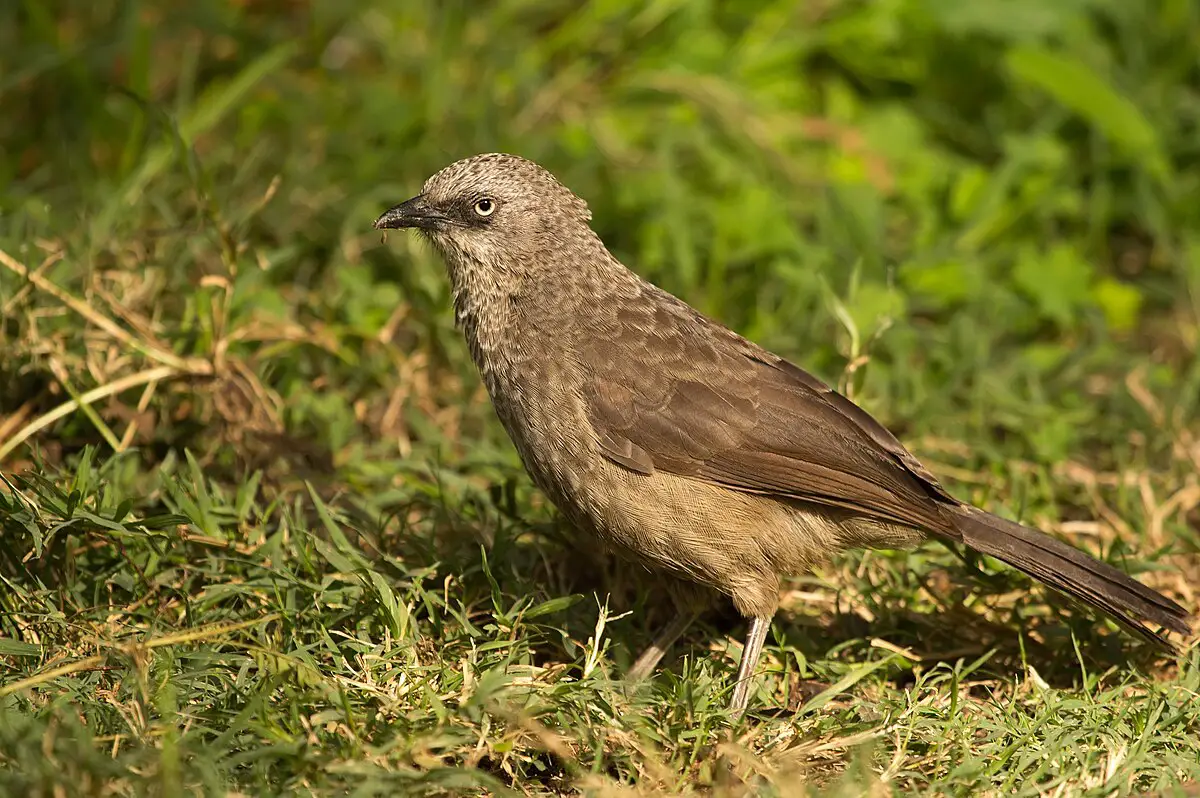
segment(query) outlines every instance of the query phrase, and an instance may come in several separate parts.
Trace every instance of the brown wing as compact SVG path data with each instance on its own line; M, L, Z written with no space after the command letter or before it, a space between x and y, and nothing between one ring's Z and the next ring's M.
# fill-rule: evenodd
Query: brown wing
M627 303L617 312L614 327L584 345L583 360L590 368L588 391L590 420L605 457L642 475L660 471L712 481L738 490L806 500L855 510L880 519L951 533L954 525L942 513L941 504L958 504L933 477L882 425L841 395L801 369L766 352L707 319L668 294L654 290L652 303Z

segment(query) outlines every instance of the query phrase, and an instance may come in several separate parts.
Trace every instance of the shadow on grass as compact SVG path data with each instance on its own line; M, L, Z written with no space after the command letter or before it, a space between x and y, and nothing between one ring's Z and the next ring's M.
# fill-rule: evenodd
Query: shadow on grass
M877 639L917 656L910 667L892 670L891 680L899 688L913 681L913 671L988 657L979 677L1001 681L1026 678L1030 667L1049 687L1078 690L1086 674L1133 668L1149 674L1170 666L1170 655L1114 626L1105 618L1013 571L984 577L953 562L948 565L954 585L938 600L947 602L943 608L915 609L906 604L928 605L902 595L876 596L871 619L842 607L815 617L802 606L782 607L773 620L775 631L767 644L792 646L809 662L845 657L856 659ZM674 613L667 579L605 553L563 524L545 524L536 542L507 549L513 571L529 576L520 580L524 588L608 597L611 611L631 613L630 621L609 628L615 647L609 656L626 668ZM668 652L659 669L677 668L684 654L730 659L731 676L747 625L726 598L716 595L712 605ZM564 632L581 641L594 631L595 603L583 602L588 611L563 617ZM550 662L563 654L561 646L538 646L538 657ZM725 655L709 651L712 643L723 639L732 644ZM969 595L987 609L973 610L960 601ZM872 586L847 581L846 590L872 590Z
M1133 668L1151 674L1169 664L1170 656L1115 627L1109 621L1013 571L984 576L951 560L947 565L952 585L939 585L941 609L885 586L885 595L873 595L871 618L836 604L833 610L815 616L802 605L781 607L767 645L794 648L805 660L863 659L875 639L915 656L908 667L892 668L889 680L900 689L914 680L914 669L927 670L988 657L978 677L1001 682L1027 678L1030 667L1043 682L1054 688L1079 688L1085 675ZM581 643L594 634L598 603L607 603L611 615L629 614L606 628L615 673L623 672L675 613L669 579L623 561L558 519L529 524L515 517L495 525L495 540L487 555L502 591L513 597L541 594L547 598L581 593L586 599L549 618L567 638ZM685 655L727 659L731 678L747 624L725 597L715 596L712 605L665 656L658 670L678 670ZM468 578L462 584L465 605L472 603L469 594L488 587L475 583L470 574L478 576L479 538L460 523L456 535L421 542L419 559ZM531 643L531 656L541 666L573 659L561 642L548 638ZM846 593L875 591L877 587L843 573ZM800 692L822 688L801 678ZM986 609L971 609L962 603L969 596ZM725 640L726 653L713 652L711 644Z

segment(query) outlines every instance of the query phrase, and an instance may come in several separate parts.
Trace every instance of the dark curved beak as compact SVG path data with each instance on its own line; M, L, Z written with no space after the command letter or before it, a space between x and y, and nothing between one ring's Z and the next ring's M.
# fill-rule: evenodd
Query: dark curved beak
M448 218L439 211L428 204L423 195L419 195L389 209L378 218L373 225L375 229L401 229L406 228L433 229L447 222Z

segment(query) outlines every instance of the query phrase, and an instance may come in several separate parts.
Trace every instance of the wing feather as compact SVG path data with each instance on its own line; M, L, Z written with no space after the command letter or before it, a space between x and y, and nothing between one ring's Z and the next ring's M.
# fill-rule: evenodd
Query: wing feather
M739 490L848 508L884 520L953 534L954 523L941 512L944 505L957 503L889 431L859 407L804 370L765 351L670 298L643 313L627 304L621 310L621 322L609 337L587 342L581 360L590 370L586 391L590 419L600 451L610 460L643 475L658 471L710 481Z

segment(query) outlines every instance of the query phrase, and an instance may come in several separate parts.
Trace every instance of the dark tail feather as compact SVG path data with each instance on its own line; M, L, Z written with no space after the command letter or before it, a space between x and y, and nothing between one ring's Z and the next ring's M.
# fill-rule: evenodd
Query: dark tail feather
M1172 652L1178 650L1154 626L1186 635L1191 631L1186 610L1175 602L1113 567L1039 531L965 505L957 514L958 527L964 543L973 549L1001 560L1048 585L1107 614L1144 638Z

